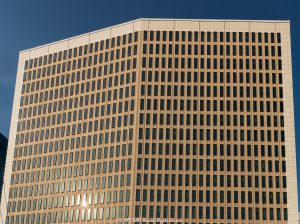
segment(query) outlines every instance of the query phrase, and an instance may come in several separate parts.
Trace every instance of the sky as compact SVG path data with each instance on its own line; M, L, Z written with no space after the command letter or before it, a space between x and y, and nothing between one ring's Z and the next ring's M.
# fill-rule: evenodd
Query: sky
M279 20L291 20L291 26L292 51L293 71L296 139L296 145L300 143L300 118L298 115L300 112L300 101L297 97L300 93L300 79L299 75L300 69L300 0L196 0L94 0L51 0L47 1L35 0L0 0L0 132L8 137L16 76L18 59L18 52L30 48L99 29L140 18L164 18L207 19L256 19ZM297 147L297 161L299 161L300 155L300 147ZM300 179L300 162L298 165L298 179ZM297 190L300 192L300 183Z

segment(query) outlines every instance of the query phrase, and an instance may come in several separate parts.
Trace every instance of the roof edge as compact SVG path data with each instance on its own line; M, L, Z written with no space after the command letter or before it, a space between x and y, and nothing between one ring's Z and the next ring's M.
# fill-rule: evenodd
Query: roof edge
M25 53L34 50L54 44L56 44L62 42L67 41L84 36L107 30L132 23L138 22L141 21L163 21L161 20L170 21L197 21L218 22L223 22L221 21L228 22L246 22L267 23L290 23L290 20L257 20L237 19L181 19L161 18L137 18L139 19L132 20L115 25L85 33L83 34L77 35L67 38L65 38L61 40L55 41L37 46L38 47L34 47L19 51L19 54Z

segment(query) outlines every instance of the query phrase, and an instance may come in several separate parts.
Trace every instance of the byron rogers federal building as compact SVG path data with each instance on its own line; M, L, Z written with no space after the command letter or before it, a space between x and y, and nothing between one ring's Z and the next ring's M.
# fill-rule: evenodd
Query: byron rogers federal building
M1 204L1 223L11 224L74 223L147 223L230 224L297 224L298 212L296 163L290 33L290 21L148 19L136 20L20 52Z

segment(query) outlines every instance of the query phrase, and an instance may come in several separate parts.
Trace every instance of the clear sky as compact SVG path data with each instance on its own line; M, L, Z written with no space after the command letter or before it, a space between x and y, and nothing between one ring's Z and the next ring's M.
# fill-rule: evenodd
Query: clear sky
M183 18L206 19L260 19L291 20L292 50L295 112L296 134L296 143L300 144L300 118L298 115L300 112L300 101L298 97L300 93L300 76L299 78L300 67L300 0L196 0L93 0L51 0L47 1L35 0L0 0L0 130L4 135L8 136L12 106L19 51L51 42L81 34L132 20L139 18ZM298 177L300 177L300 163L298 163ZM300 153L297 153L297 161L300 157ZM300 183L298 189L300 193Z

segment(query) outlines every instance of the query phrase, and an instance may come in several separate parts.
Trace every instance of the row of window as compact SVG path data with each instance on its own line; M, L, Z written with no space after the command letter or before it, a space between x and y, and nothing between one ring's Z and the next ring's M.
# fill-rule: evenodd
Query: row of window
M253 203L257 204L259 203L271 205L273 204L277 205L282 203L287 204L287 192L270 192L260 191L262 192L254 191L256 192L248 191L249 192L241 191L208 191L198 190L200 191L192 190L151 190L144 190L136 189L135 201L141 201L141 205L144 202L176 202L179 204L182 202L213 203L228 203L242 203L240 204L249 203Z
M248 98L252 97L253 98L271 98L275 99L278 97L283 98L283 87L276 87L260 86L262 87L254 86L250 87L250 86L225 86L221 85L219 86L214 85L212 86L208 86L200 85L202 86L188 85L141 85L141 96L159 96L157 95L166 96L181 96L192 97L190 96L196 97L200 96L201 97L239 97L244 98L244 97Z
M215 113L207 114L176 114L175 110L173 114L156 114L152 113L140 114L139 119L139 123L147 125L188 125L199 126L197 125L206 126L220 126L229 128L233 126L242 128L243 126L250 127L284 127L284 116L258 115L246 115L242 114L238 115L233 115L213 114ZM110 120L105 120L108 122ZM190 112L193 113L193 111Z
M231 56L253 56L274 57L276 56L281 57L281 46L267 45L263 46L261 44L257 45L235 45L215 44L214 45L208 44L204 45L204 44L198 45L200 44L187 44L182 43L180 44L143 44L143 54L158 55L164 56L165 55L172 55L172 54L185 56L187 55L200 56L219 55L224 56L222 55Z
M243 72L238 73L236 72L210 72L206 71L196 72L192 72L186 71L188 72L180 71L182 72L174 71L151 71L153 70L147 71L143 70L141 74L141 81L144 82L148 81L149 82L177 82L184 83L184 82L197 84L199 82L199 84L224 83L244 83L264 84L266 87L269 84L278 84L276 83L282 84L282 73L265 73L267 72L262 73L250 72L252 73L247 72L243 73Z
M9 197L13 199L20 199L23 197L27 197L31 198L33 196L54 194L63 193L83 191L92 190L102 188L100 189L119 187L130 186L131 179L129 174L125 175L115 175L114 177L110 176L101 178L97 178L88 180L89 179L83 179L64 182L47 183L36 185L24 186L14 187L10 188ZM106 194L102 191L103 196ZM106 201L109 202L111 201ZM112 201L115 202L117 201ZM100 202L103 203L105 202Z
M150 154L155 155L183 155L187 156L191 155L194 157L195 155L206 156L225 156L229 157L231 156L238 157L242 157L246 156L251 157L259 157L263 158L267 156L270 157L286 157L285 146L281 144L280 149L278 145L258 145L232 144L234 143L228 144L195 144L197 143L192 144L186 143L187 144L178 143L180 144L172 143L174 144L166 143L138 143L138 148L137 152L139 156L143 154L148 155Z
M279 173L279 172L286 173L286 162L277 160L250 160L251 158L239 160L235 159L226 160L222 159L182 159L174 158L177 154L172 154L173 159L151 158L138 158L137 163L137 170L167 170L194 171L230 171L239 172L237 171L246 172L251 172L270 173L274 172ZM114 165L119 165L116 160Z
M74 108L86 106L91 105L102 102L108 102L125 99L135 96L135 86L132 86L130 92L130 87L127 87L113 90L109 90L105 92L94 94L71 98L63 100L57 100L68 96L68 88L65 89L61 88L59 92L58 89L51 91L53 90L33 94L22 96L20 100L20 105L25 106L39 103L48 102L45 107L49 107L53 105L53 111L58 106L58 110L62 110L62 107L65 111L68 107L69 109L73 108L74 103ZM79 85L76 85L77 91L76 89L74 94L74 92L70 92L70 96L77 95L79 94ZM48 101L55 99L53 103ZM81 94L85 91L81 89L82 93Z
M81 72L77 72L75 75L75 71L71 74L62 75L50 78L46 78L39 81L30 81L31 73L28 73L28 83L25 79L23 82L22 89L22 94L26 93L33 92L55 87L67 85L65 88L65 91L70 89L70 93L67 95L71 95L72 92L76 91L76 94L84 92L87 92L99 90L104 90L111 87L117 87L121 88L123 84L124 85L136 82L136 73L134 70L132 73L122 74L116 74L112 76L101 78L96 79L98 80L89 80L91 79L90 75L85 78L85 69ZM75 82L83 82L80 84L74 85ZM24 75L26 80L26 72ZM82 81L87 80L87 83ZM93 79L97 77L92 77ZM80 86L80 92L79 87L76 86Z
M257 59L259 60L254 59L250 60L251 59L243 59L229 58L231 59L215 58L185 58L186 57L181 58L177 57L173 58L169 57L170 58L150 57L142 57L142 68L146 68L151 69L155 68L157 69L161 68L163 69L167 68L180 69L205 69L244 69L251 70L249 69L260 70L272 70L273 72L276 70L282 70L282 61L280 58L278 61L274 59ZM110 66L112 67L110 71L112 72L114 66Z
M93 150L87 149L83 150L74 152L70 152L70 157L74 158L74 162L82 161L86 161L99 159L104 158L109 158L130 155L132 155L132 143L128 142L130 143L125 144L106 147L95 149L91 149ZM47 142L43 144L38 144L21 147L16 147L14 150L14 158L20 157L24 156L24 157L33 155L42 154L49 152L56 152L51 158L53 158L53 163L57 161L60 166L62 164L63 154L57 152L59 149L61 152L63 149L63 145L56 142L53 145L53 142ZM33 160L37 159L36 155Z
M276 33L270 32L272 33L250 32L214 32L206 31L208 32L200 31L202 32L194 31L195 32L189 31L143 31L143 40L145 41L149 40L150 41L184 41L193 42L191 41L198 42L198 41L205 42L237 42L256 43L254 42L263 43L281 43L281 33Z
M234 129L235 130L226 129L228 130L218 129L197 129L169 128L139 128L138 138L141 139L148 140L152 139L153 140L157 139L158 140L204 140L211 141L209 140L218 141L233 141L238 142L242 141L255 142L285 142L285 134L283 130L240 130Z
M53 211L46 213L37 213L7 216L6 220L6 224L41 224L48 223L46 224L57 223L78 222L94 220L113 219L120 218L123 220L129 217L129 206L117 206L94 208L72 210L58 211ZM128 224L128 222L121 222L125 224Z
M134 114L119 116L103 119L75 124L65 126L61 125L60 127L52 128L50 132L55 132L55 137L61 137L85 133L95 131L115 128L126 127L129 125L133 125L134 119ZM28 120L19 121L17 127L18 132L29 130L37 129L41 127L46 127L51 126L57 124L64 124L67 122L75 122L77 115L76 111L72 112L55 115L39 118ZM38 138L39 133L42 133L43 129L39 131L36 131L34 135ZM79 112L78 118L79 122L83 120ZM84 119L88 119L84 115Z
M74 167L70 165L68 169L60 168L56 168L51 170L31 171L33 172L20 173L12 174L11 180L11 184L20 184L38 181L61 179L68 177L69 178L83 176L99 174L101 173L101 163L97 163L97 167L95 164L90 164L74 166ZM114 166L119 171L131 170L131 160L129 159L128 161L122 160L118 164L119 167ZM106 185L106 177L102 177L101 186L105 189L105 186L112 187L112 176L109 176ZM114 177L114 185L118 186L118 177L116 174ZM111 170L106 170L112 167L107 168L107 166L102 168L102 173L104 173L103 171L105 168L105 173ZM130 178L128 182L130 184Z
M86 136L70 138L64 140L64 149L71 149L94 145L93 146L104 144L117 143L122 141L133 140L133 128L128 129L112 131L104 133L90 135ZM45 140L49 141L49 140L57 138L55 128L50 128L52 129L47 129L35 132L19 133L16 135L15 144L17 145L19 144L32 143L39 140L41 141ZM70 126L67 126L67 129L70 130ZM64 133L65 129L62 129ZM64 137L63 133L62 137Z
M135 208L135 217L148 217L152 218L154 217L158 218L159 217L168 218L169 216L175 218L194 219L206 219L208 222L210 219L233 220L244 220L245 222L248 220L287 220L288 218L287 208L246 208L241 206L237 207L222 207L224 206L216 207L180 206L148 206L144 205L138 206L138 204ZM274 214L276 210L276 215Z
M75 195L71 195L51 198L39 199L29 199L26 204L26 200L20 201L14 201L8 204L9 211L13 212L28 211L45 209L60 208L64 207L66 208L75 206L92 205L105 204L120 202L128 202L130 197L130 190L119 190L121 191L104 192L91 194Z
M23 170L27 169L45 167L51 167L52 163L53 166L65 164L69 164L76 163L85 161L84 153L81 153L80 158L78 153L65 153L63 157L61 153L59 156L54 156L50 155L41 157L33 158L29 158L21 160L14 160L13 163L12 170L15 171ZM118 172L119 170L124 171L126 166L124 165L127 164L127 170L131 170L131 159L123 160L117 160L113 161L94 164L95 163L89 164L85 164L85 166L81 165L79 167L79 173L80 177L84 172L86 176L91 172L92 175L96 173L99 174L102 167L102 173L110 172ZM60 179L61 173L60 168L57 168L56 176ZM36 179L39 180L39 172L37 171L36 175ZM77 175L77 167L76 167L74 175L78 176ZM91 159L87 156L86 161L89 161ZM68 173L68 176L71 176L73 174ZM72 172L71 167L68 172ZM92 156L92 161L95 160Z
M150 185L153 186L181 186L188 187L186 186L203 187L241 187L246 188L250 187L261 188L270 188L268 189L277 188L286 188L286 176L274 176L276 177L271 176L267 177L268 176L243 176L234 175L200 175L197 179L197 175L167 174L164 175L164 181L162 181L162 175L158 175L156 183L155 181L155 177L151 175L150 183L149 184L148 175L150 179L150 174L144 174L143 182L140 173L137 176L137 185L141 185L146 186Z
M178 111L176 110L183 111L197 112L210 111L224 111L231 112L229 111L239 112L237 111L244 112L258 112L256 111L265 112L279 112L284 113L284 106L283 101L278 102L276 101L271 102L269 101L263 102L265 101L260 101L252 100L254 101L246 100L248 101L240 100L209 100L211 99L203 100L194 100L186 99L188 100L166 99L140 99L140 110L157 110L164 111L162 110L173 111Z
M275 188L286 188L286 176L274 176L276 177L271 176L267 177L268 176L250 176L226 175L228 176L222 175L199 175L199 178L197 180L197 175L167 174L164 175L164 181L162 181L162 175L158 175L157 182L156 184L155 180L155 176L151 176L150 182L149 184L148 178L148 174L144 174L143 183L140 173L137 176L137 185L141 185L146 186L150 185L153 186L170 186L175 187L182 186L186 187L190 186L199 187L241 187L246 188L250 187L261 188L266 188L270 189Z
M14 148L14 158L25 156L29 156L34 155L55 152L59 158L60 162L62 159L62 154L58 154L58 150L63 151L61 150L77 149L82 148L88 146L89 148L92 144L95 145L97 144L96 140L98 140L96 136L89 135L85 136L74 138L62 140L50 141L43 143L32 145L27 145ZM91 154L89 150L87 150L86 155L90 154L89 158L95 158L97 152L98 158L99 159L103 158L107 158L108 156L113 157L114 148L117 151L115 156L119 156L120 150L121 145L117 144L114 146L110 146L108 151L108 147L98 148L96 153L93 149ZM122 156L125 156L125 154L131 155L132 151L132 143L128 142L126 144L122 144ZM109 140L105 133L105 142ZM75 158L77 153L74 151ZM100 137L103 136L103 134L100 134ZM101 144L103 143L98 143ZM108 152L109 151L109 155Z

